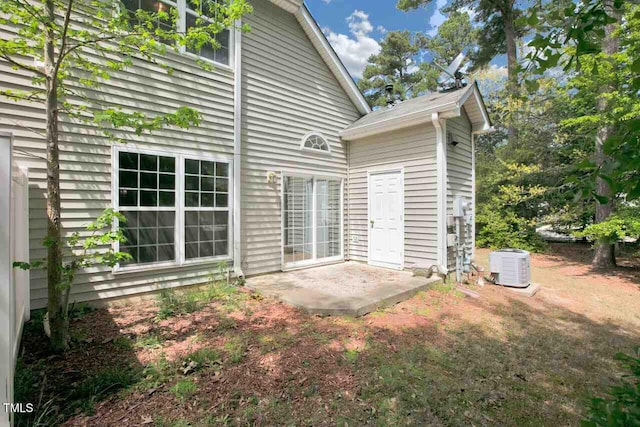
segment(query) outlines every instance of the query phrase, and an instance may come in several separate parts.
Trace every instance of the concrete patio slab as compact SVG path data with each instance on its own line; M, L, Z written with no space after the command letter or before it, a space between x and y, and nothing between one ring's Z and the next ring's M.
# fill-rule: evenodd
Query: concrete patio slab
M345 262L343 263L251 277L247 279L246 286L262 294L277 298L293 306L302 308L311 313L321 315L340 315L361 316L382 307L389 306L410 298L419 292L425 290L430 286L441 281L437 276L429 279L422 277L416 277L410 272L374 267L359 262Z

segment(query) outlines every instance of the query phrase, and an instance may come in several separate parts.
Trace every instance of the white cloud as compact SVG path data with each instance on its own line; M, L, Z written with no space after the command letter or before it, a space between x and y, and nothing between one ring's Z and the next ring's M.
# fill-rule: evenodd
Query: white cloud
M508 72L508 70L506 66L499 66L495 64L491 64L488 71L493 75L497 77L498 78L507 78Z
M332 3L331 2L332 0L321 0L326 4Z
M459 11L464 13L464 12L468 13L472 22L472 24L477 14L475 10L475 9L472 8L468 6L465 6L461 8L460 7Z
M323 31L338 55L341 59L352 76L356 78L361 78L364 69L370 56L378 53L381 48L378 42L369 35L375 29L369 20L369 16L363 11L359 10L355 10L346 20L348 24L350 35L340 34L334 32L329 28L324 28Z
M447 5L447 0L437 0L434 12L429 21L429 30L427 33L431 36L435 36L437 33L438 27L446 20L446 16L440 12L440 9Z
M380 33L383 34L383 35L387 33L388 31L384 26L380 25L375 29Z

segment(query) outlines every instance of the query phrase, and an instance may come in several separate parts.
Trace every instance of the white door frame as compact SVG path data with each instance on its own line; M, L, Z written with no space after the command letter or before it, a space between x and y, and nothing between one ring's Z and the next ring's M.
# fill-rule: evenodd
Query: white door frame
M404 167L395 168L367 171L367 239L368 243L367 252L367 262L369 265L395 269L402 270L404 269L405 250L404 246L405 240L405 234L404 230L405 220L404 178ZM400 216L401 242L401 259L399 265L387 263L383 263L372 261L370 256L371 252L371 185L371 179L372 175L385 174L389 173L399 173L400 177L400 196L402 203L402 211Z
M345 221L344 214L344 206L345 178L339 175L321 174L310 174L287 171L284 170L280 172L280 189L281 241L280 247L281 251L281 270L286 271L337 263L344 262L345 258L344 256L345 250L344 225ZM288 263L285 262L284 241L285 219L284 210L285 202L284 181L286 177L309 178L313 180L312 220L313 246L313 259ZM340 254L336 256L316 259L317 221L316 204L317 180L336 180L340 181Z

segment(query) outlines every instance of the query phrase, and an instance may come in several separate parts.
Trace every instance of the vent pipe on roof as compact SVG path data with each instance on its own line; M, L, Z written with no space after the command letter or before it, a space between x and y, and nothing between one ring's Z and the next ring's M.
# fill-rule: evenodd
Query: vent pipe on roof
M393 107L395 103L395 100L393 94L394 88L393 84L386 84L385 87L385 91L387 95L387 99L386 102L388 108Z

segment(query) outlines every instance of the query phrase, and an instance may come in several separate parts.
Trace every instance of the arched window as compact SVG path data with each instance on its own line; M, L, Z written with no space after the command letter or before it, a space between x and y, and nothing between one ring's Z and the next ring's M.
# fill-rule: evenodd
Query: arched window
M301 148L307 150L312 150L317 152L330 153L330 147L327 141L321 133L313 131L306 134L302 139Z

